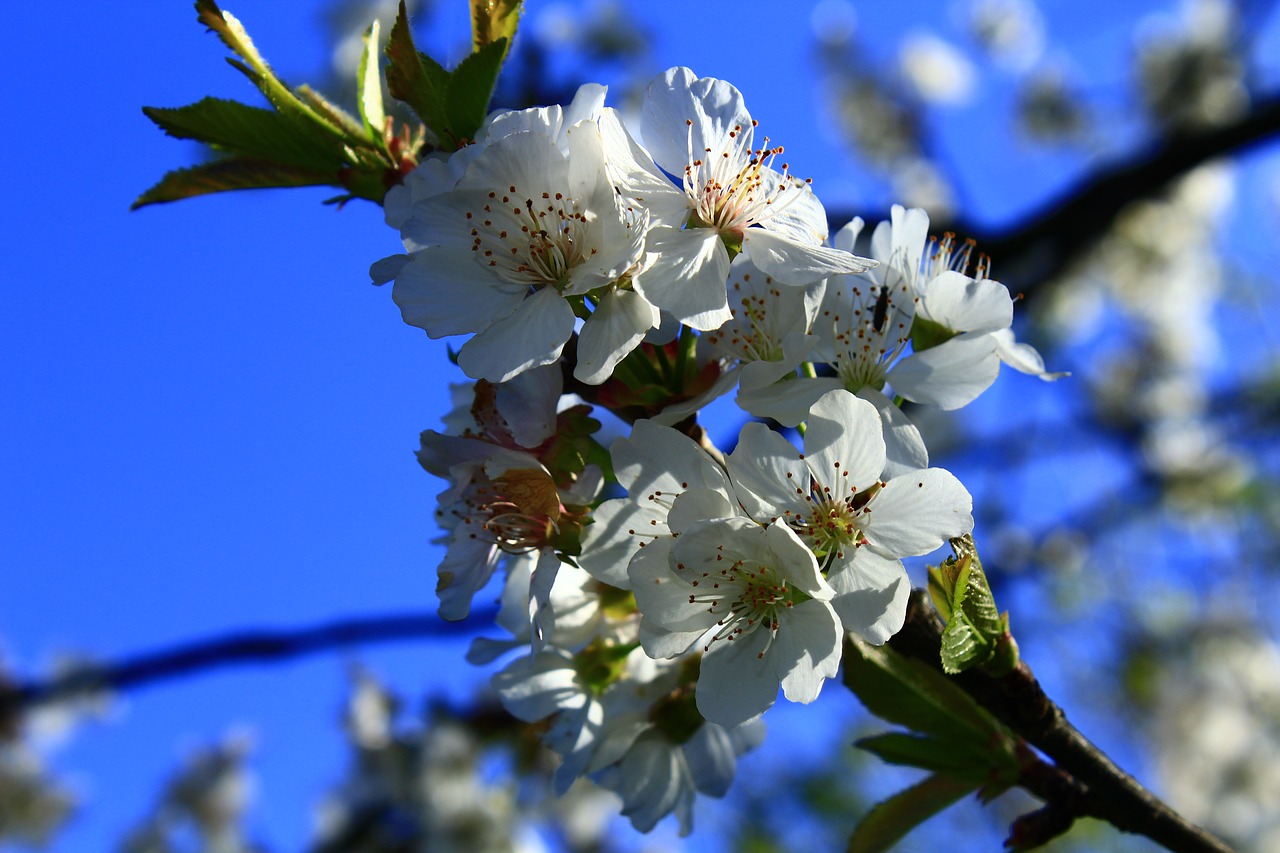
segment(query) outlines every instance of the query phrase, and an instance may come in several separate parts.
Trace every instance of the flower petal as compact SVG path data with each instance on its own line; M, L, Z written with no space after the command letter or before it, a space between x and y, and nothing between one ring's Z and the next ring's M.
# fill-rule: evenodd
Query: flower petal
M696 690L696 702L698 709L706 720L728 727L739 725L765 712L775 703L781 681L771 664L762 658L770 653L771 634L764 628L758 628L741 636L716 642L703 658Z
M971 532L973 527L971 496L957 478L944 468L931 468L894 477L872 500L867 524L864 533L873 546L883 553L897 557L913 556L927 553L941 546L945 540Z
M400 270L393 287L393 299L400 309L405 323L422 328L433 338L479 331L516 310L524 300L527 286L507 283L487 275L475 261L474 253L469 250L444 247L430 247L417 252Z
M841 620L844 630L856 633L869 642L876 644L884 643L903 626L910 589L909 578L900 561L878 554L866 547L860 547L847 559L831 569L827 579L837 593L831 603Z
M881 418L874 405L842 389L828 392L815 402L806 421L807 427L804 440L805 460L819 486L834 499L841 500L865 490L876 483L885 465L885 446Z
M802 243L782 234L774 233L764 228L747 228L743 238L743 249L758 268L782 284L798 286L807 285L830 275L859 273L877 266L875 261L825 246Z
M546 288L523 300L516 311L496 321L461 347L458 358L459 367L470 377L499 383L507 381L525 370L556 361L574 329L574 315L567 302L554 289Z
M700 330L713 330L732 317L728 306L726 283L730 265L728 252L716 231L709 228L679 229L665 226L653 228L649 233L645 251L653 258L650 267L633 280L634 288L652 303L693 328Z
M781 675L781 684L785 697L793 702L807 703L816 699L825 679L835 677L841 660L841 623L831 605L824 601L811 600L797 604L788 611L766 656L778 666L786 663L789 669Z
M742 428L737 445L726 461L729 473L735 487L735 493L750 516L761 522L768 522L789 512L807 512L808 502L809 472L799 451L781 435L763 424L752 422Z
M617 363L637 346L648 330L658 324L658 311L647 299L635 292L612 289L606 292L593 313L583 324L578 341L578 361L574 373L575 378L584 383L596 385L608 379Z
M888 380L895 391L913 402L949 410L957 409L971 402L991 385L998 374L999 360L995 353L995 343L990 335L969 335L965 334L951 339L940 345L921 352L917 352L897 363L888 373Z
M679 178L695 156L702 156L707 147L716 156L727 150L750 152L753 141L753 123L740 91L724 80L713 78L699 78L688 68L675 66L652 80L647 89L642 115L643 138L657 164ZM729 133L736 132L731 140Z

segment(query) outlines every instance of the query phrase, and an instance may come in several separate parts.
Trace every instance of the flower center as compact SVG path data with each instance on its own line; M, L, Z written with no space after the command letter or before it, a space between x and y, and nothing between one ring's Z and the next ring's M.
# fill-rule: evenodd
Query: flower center
M794 606L801 594L779 577L775 569L760 562L738 559L714 571L703 572L701 577L690 582L701 591L690 595L688 603L706 606L709 613L716 617L716 630L703 648L707 652L718 641L732 641L762 626L774 636L779 628L778 611ZM676 570L687 570L686 564L677 563ZM758 656L763 657L763 649Z
M852 287L852 299L844 300L839 311L848 313L830 313L827 318L832 323L836 357L835 368L846 389L855 392L864 387L883 388L888 370L905 349L910 339L911 312L903 309L902 302L915 299L912 291L903 280L898 282L872 285L865 290L857 285Z
M770 303L765 297L754 293L746 293L741 296L737 306L731 305L732 319L715 331L706 333L710 343L736 354L743 362L762 361L780 361L783 357L783 352L769 315ZM781 294L772 283L772 279L767 277L766 282L770 285L769 296L776 300L781 298ZM732 290L742 292L741 283L734 281L731 286Z
M567 284L570 271L599 250L591 244L587 231L591 218L575 200L560 193L541 192L537 197L521 197L518 187L510 184L505 192L491 191L479 210L466 210L465 216L471 228L472 248L492 270L510 282L529 285L534 290L550 286L562 291Z
M746 135L740 125L729 131L726 149L716 152L710 147L694 151L691 120L685 120L689 128L688 163L684 169L683 186L694 207L688 224L693 226L713 228L725 237L740 241L746 228L767 221L806 192L808 182L790 176L788 164L783 163L780 172L772 168L773 160L785 150L780 146L769 147L767 137L763 148L747 149Z

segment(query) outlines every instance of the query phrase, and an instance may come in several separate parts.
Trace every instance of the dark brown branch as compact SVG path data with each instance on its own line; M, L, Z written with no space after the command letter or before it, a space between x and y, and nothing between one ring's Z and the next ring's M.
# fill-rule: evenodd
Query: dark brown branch
M976 240L981 251L993 258L996 276L1016 293L1028 294L1055 276L1108 232L1121 210L1130 202L1151 196L1193 168L1218 157L1239 153L1280 134L1280 92L1258 97L1249 112L1235 122L1198 132L1188 132L1159 139L1126 157L1088 175L1067 191L1043 204L1010 227L989 230L962 219L935 222L935 231L949 230ZM853 211L832 211L829 216L832 232L852 218ZM887 211L866 218L871 223L887 217Z
M1230 853L1231 848L1183 818L1115 764L1068 722L1063 711L1046 695L1024 660L1012 673L998 678L974 669L953 677L955 682L1008 727L1053 760L1057 769L1070 774L1085 790L1072 792L1070 803L1051 798L1044 819L1054 824L1046 829L1031 821L1024 830L1063 830L1059 823L1067 815L1096 817L1124 831L1142 835L1177 853ZM942 622L921 590L913 590L904 627L889 643L899 653L916 658L941 671L940 653ZM1054 797L1054 789L1047 785L1035 794Z
M274 662L353 645L464 635L472 633L477 625L492 621L493 613L473 613L474 617L464 622L446 622L433 614L409 613L347 619L295 630L256 630L196 641L155 652L145 653L118 663L82 668L57 679L8 685L0 681L0 723L13 720L17 715L38 705L69 698L89 692L122 690L235 664Z

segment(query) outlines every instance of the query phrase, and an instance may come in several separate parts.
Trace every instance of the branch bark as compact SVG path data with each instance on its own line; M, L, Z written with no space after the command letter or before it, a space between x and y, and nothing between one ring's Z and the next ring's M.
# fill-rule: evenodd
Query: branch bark
M1072 796L1070 803L1052 803L1056 814L1066 813L1103 819L1122 831L1143 835L1176 853L1231 853L1231 848L1181 816L1114 763L1068 721L1063 711L1046 695L1025 660L1010 674L998 678L973 669L952 677L959 686L1008 727L1054 761L1056 768L1070 774L1084 789ZM912 592L904 628L888 642L893 649L942 671L940 656L942 621L925 598L925 591L917 589ZM1047 789L1032 792L1044 796Z
M994 260L996 276L1016 293L1030 294L1046 283L1105 235L1127 203L1154 195L1191 169L1215 158L1238 153L1280 135L1280 91L1257 97L1250 111L1235 122L1197 132L1187 132L1158 139L1124 158L1095 170L1066 191L1044 203L1011 226L992 230L962 218L932 223L935 231L950 231L977 241L979 249ZM854 217L854 211L833 211L828 215L832 232ZM865 218L872 222L887 217L887 210Z
M0 730L6 729L22 713L42 704L68 699L80 694L127 689L235 664L274 662L327 651L344 646L471 634L477 625L492 621L493 613L476 612L465 622L445 622L433 613L411 613L347 619L294 630L254 630L199 640L101 666L84 667L56 679L10 684L0 681Z

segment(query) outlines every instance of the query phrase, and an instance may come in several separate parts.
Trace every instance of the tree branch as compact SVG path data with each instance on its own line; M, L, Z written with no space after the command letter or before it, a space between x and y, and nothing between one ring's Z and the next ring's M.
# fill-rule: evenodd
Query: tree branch
M1158 139L1125 158L1100 168L1063 193L1049 200L1009 227L991 230L961 218L933 223L937 231L947 230L977 241L979 250L993 258L997 277L1016 293L1028 294L1042 286L1107 233L1123 208L1133 201L1153 195L1191 169L1217 157L1238 153L1280 134L1280 91L1256 98L1251 110L1235 122L1197 132L1187 132ZM853 218L853 211L833 211L828 216L832 232ZM887 211L868 218L873 222L886 217Z
M952 677L957 684L1008 727L1053 760L1058 769L1070 773L1085 789L1072 795L1073 802L1050 802L1052 816L1058 821L1065 813L1102 819L1123 831L1143 835L1177 853L1231 853L1231 848L1182 817L1115 764L1066 720L1064 712L1046 695L1024 660L1010 675L995 677L974 669ZM904 628L888 642L900 654L915 658L941 671L940 656L942 621L925 598L924 590L912 590ZM1034 793L1054 796L1048 787Z
M52 680L10 684L0 680L0 731L20 714L36 706L102 690L122 690L236 664L276 662L350 645L467 635L479 624L492 621L493 613L474 612L465 622L445 622L434 614L412 613L346 619L294 630L253 630L190 642L167 649L146 653L112 664L84 667Z

